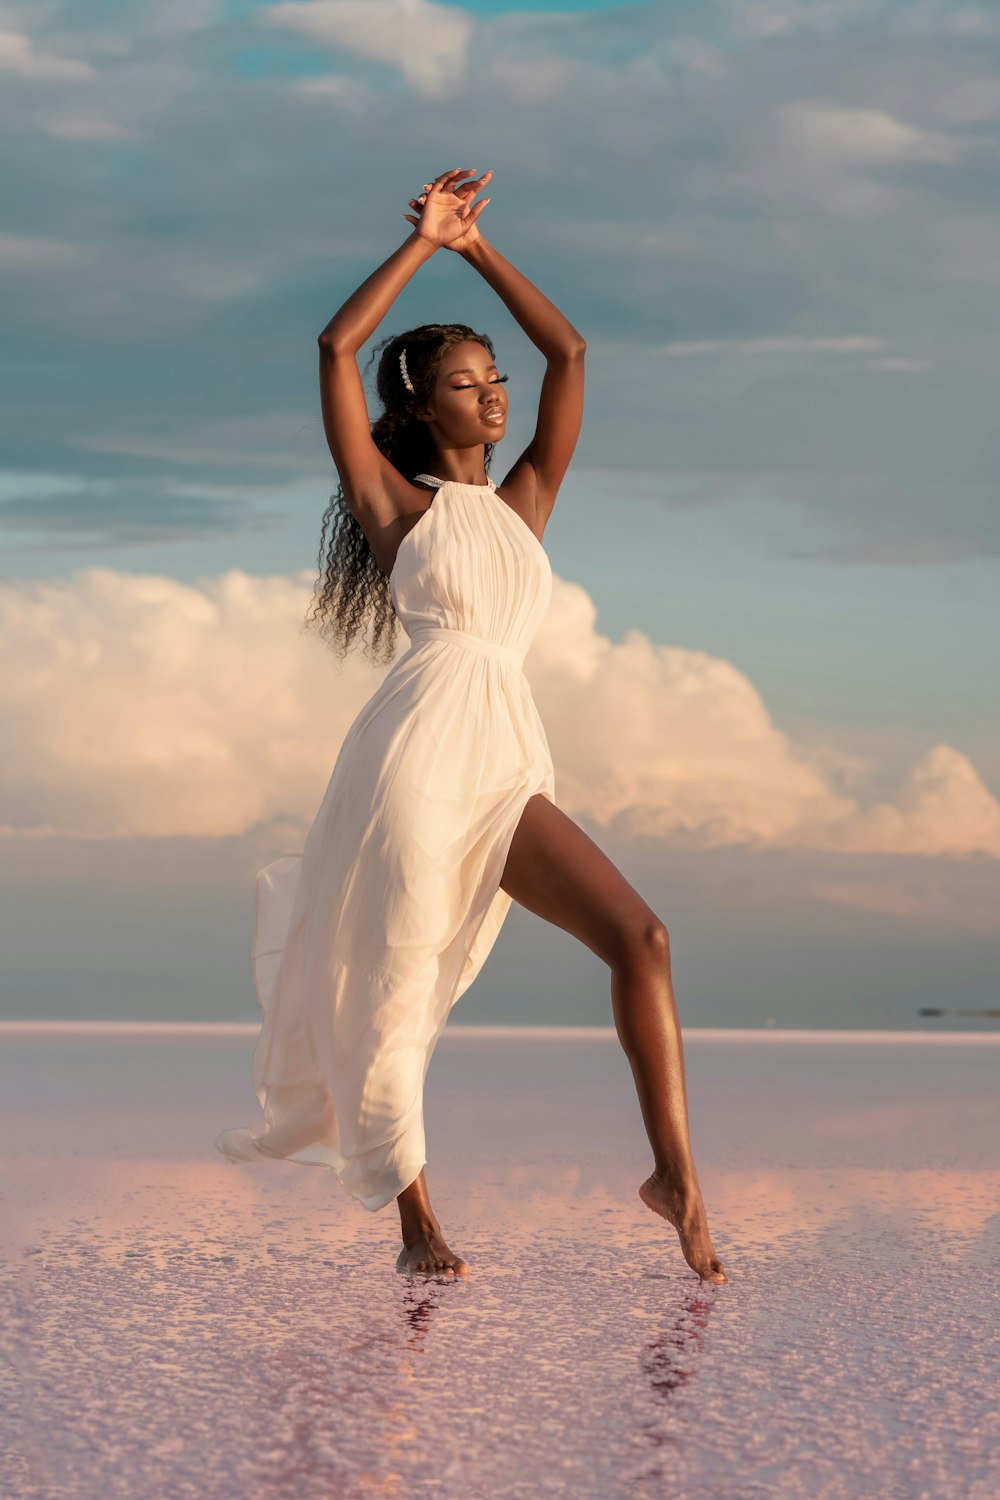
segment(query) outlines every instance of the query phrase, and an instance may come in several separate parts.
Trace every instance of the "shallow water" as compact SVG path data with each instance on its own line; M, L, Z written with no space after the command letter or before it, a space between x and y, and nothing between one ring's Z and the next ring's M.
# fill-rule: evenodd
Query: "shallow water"
M0 1428L5 1497L196 1497L200 1500L431 1495L449 1500L557 1494L592 1497L994 1497L1000 1490L1000 1429L996 1399L1000 1178L999 1040L786 1040L777 1033L746 1040L685 1033L692 1136L716 1247L732 1279L724 1286L702 1285L684 1263L672 1231L640 1204L635 1190L651 1164L626 1062L613 1036L502 1036L454 1027L445 1032L427 1078L428 1185L450 1244L470 1262L469 1281L405 1279L393 1270L400 1243L394 1206L370 1215L324 1169L279 1162L232 1166L214 1152L214 1134L232 1123L260 1124L248 1074L254 1033L0 1035L0 1127L3 1131Z

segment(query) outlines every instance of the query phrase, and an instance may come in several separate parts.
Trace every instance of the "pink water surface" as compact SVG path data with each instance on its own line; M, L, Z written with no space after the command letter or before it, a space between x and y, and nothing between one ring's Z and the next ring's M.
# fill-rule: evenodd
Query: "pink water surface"
M217 1131L240 1121L260 1128L249 1072L255 1028L31 1033L0 1027L0 1123L4 1144L0 1284L0 1490L5 1500L184 1500L344 1500L372 1496L499 1500L512 1496L637 1497L995 1497L1000 1491L996 1380L1000 1302L1000 1037L812 1039L685 1033L692 1135L715 1242L732 1280L722 1287L702 1285L684 1263L671 1230L640 1204L635 1188L651 1166L627 1064L612 1033L528 1036L449 1027L427 1075L428 1181L446 1236L471 1265L469 1281L411 1280L397 1275L398 1215L364 1211L325 1169L283 1163L227 1164L212 1146Z

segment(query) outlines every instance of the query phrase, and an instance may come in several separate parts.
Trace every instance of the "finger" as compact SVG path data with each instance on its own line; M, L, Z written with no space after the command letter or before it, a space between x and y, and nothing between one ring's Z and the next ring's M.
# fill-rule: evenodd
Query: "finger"
M456 185L454 190L457 195L467 198L472 198L485 186L488 180L492 175L492 168L475 180Z
M439 193L445 195L460 196L462 191L470 187L470 183L459 183L458 179L472 169L456 169L435 180L431 188L429 196Z
M462 198L467 202L474 198L482 189L486 184L485 177L472 182L456 185L453 190L456 196Z
M455 168L441 174L435 180L434 186L436 187L446 183L446 181L471 173L475 169L467 169Z

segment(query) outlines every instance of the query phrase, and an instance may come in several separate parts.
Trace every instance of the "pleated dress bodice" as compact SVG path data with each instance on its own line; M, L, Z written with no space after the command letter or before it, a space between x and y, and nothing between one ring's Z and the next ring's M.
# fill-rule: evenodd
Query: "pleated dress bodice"
M474 646L487 644L496 648L496 658L520 666L551 604L552 574L546 551L527 524L499 495L492 480L484 487L419 474L413 477L433 483L438 487L428 506L400 542L390 577L390 590L399 621L414 645L434 639L434 632L449 630L470 637Z

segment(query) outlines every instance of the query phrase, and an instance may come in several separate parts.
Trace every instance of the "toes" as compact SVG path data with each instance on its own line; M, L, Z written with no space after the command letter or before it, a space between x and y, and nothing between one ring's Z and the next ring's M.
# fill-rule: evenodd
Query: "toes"
M431 1258L427 1256L418 1259L406 1260L406 1251L401 1251L397 1261L397 1268L410 1274L443 1275L454 1278L467 1273L467 1265L459 1256L448 1260L438 1257Z

